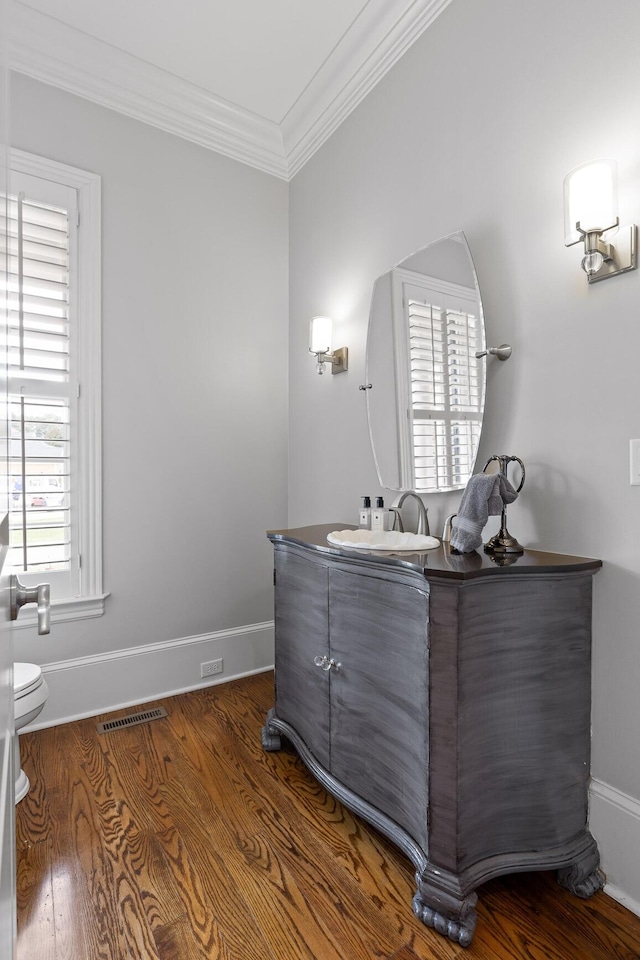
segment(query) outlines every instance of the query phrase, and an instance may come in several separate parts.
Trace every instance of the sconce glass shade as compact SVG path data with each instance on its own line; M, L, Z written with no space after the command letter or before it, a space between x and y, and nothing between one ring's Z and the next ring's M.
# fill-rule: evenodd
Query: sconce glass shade
M565 243L566 247L578 242L583 238L576 228L578 221L583 232L602 232L616 226L618 214L617 183L617 164L615 160L601 159L582 164L575 168L564 178Z
M332 320L327 317L314 317L310 322L309 352L313 354L330 354L332 347Z

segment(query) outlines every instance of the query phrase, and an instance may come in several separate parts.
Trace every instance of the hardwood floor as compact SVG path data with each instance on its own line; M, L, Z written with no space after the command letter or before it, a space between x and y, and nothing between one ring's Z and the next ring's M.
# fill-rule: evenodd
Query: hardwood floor
M31 793L17 806L18 960L365 960L605 960L640 960L640 919L603 894L583 902L560 888L551 874L519 875L492 881L479 890L478 926L472 945L465 950L423 926L412 914L413 872L410 862L381 836L323 791L289 747L277 753L263 753L259 732L272 701L272 674L263 674L156 702L168 709L168 718L99 735L93 718L21 736L23 764L32 784Z

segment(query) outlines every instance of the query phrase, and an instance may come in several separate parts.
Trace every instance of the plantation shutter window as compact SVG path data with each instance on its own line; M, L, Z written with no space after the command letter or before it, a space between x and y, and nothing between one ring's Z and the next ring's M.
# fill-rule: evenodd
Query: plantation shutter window
M26 587L45 581L51 584L51 621L97 616L104 612L101 547L101 494L100 219L100 178L93 174L12 149L9 196L1 198L8 222L6 292L8 303L9 477L9 562ZM29 628L36 613L26 609L14 628Z
M425 493L464 486L472 472L474 455L480 435L484 400L484 375L475 354L483 348L482 323L461 292L429 291L427 283L420 287L407 283L403 290L404 325L408 333L409 380L406 425L408 436L406 446L417 493Z
M69 191L65 208L32 201L22 192L16 197L10 196L8 206L9 325L8 346L10 456L10 562L14 569L27 573L72 572L70 464L71 460L70 418L73 383L69 361L70 238L69 233L70 204L75 214L75 191Z

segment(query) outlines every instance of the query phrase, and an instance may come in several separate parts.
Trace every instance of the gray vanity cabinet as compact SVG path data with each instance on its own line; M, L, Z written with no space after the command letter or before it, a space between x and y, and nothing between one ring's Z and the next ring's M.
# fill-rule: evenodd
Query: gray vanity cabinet
M557 869L560 882L578 896L589 896L602 886L598 852L586 823L590 749L591 582L600 561L527 551L512 564L500 567L484 554L453 555L446 546L422 555L374 555L330 547L325 536L340 524L271 532L275 555L275 702L263 730L263 747L277 750L285 735L320 782L340 800L379 829L406 853L417 871L413 911L424 922L463 945L469 945L475 928L476 888L495 875L523 870Z

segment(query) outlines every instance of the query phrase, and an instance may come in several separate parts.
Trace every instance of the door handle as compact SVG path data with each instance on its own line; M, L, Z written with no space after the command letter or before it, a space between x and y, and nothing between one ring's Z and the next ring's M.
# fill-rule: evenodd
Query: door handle
M27 603L37 603L38 625L38 634L43 635L50 633L50 585L44 582L33 587L26 587L22 585L15 574L10 575L10 596L11 620L16 620L21 607Z

